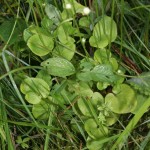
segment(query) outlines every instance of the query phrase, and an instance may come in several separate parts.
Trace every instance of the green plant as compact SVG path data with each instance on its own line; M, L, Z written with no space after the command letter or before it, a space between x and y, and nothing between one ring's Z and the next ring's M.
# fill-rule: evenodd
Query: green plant
M21 85L21 90L25 95L26 100L33 105L32 112L35 118L42 119L48 119L48 113L49 111L53 113L59 109L65 108L65 105L71 105L76 115L82 120L84 128L87 134L87 147L90 149L95 149L95 143L97 143L101 140L107 138L110 133L109 130L109 126L113 125L118 119L120 114L132 112L137 109L137 95L135 90L124 82L124 69L119 65L117 60L111 52L109 45L117 38L117 27L115 22L110 16L102 15L99 20L93 24L89 21L87 21L90 16L90 10L86 7L74 1L65 0L63 4L63 11L61 12L51 4L46 4L45 11L48 16L41 20L41 26L32 25L24 31L24 38L28 46L34 54L40 56L42 60L41 65L44 69L40 70L46 73L40 75L40 80L38 76L34 78L26 78ZM86 42L88 43L88 38L90 46L94 48L93 57L85 46ZM78 51L76 45L78 42L82 45L84 52ZM78 23L75 19L77 13L81 13L82 15ZM79 28L85 28L86 30L82 33ZM76 57L81 58L80 62L76 60ZM51 119L51 123L55 120L53 116ZM101 91L106 91L102 96ZM129 83L133 83L132 78ZM89 29L91 25L93 29ZM96 85L96 89L92 88ZM107 89L111 89L108 93ZM55 91L59 90L59 94ZM91 148L91 144L93 144L93 148ZM76 40L80 38L80 41ZM76 128L74 129L78 130L80 129Z
M97 0L93 1L81 1L69 0L57 1L45 0L32 1L28 0L29 7L27 10L21 10L21 5L19 0L17 15L17 19L11 19L5 22L0 25L0 37L4 43L4 47L1 54L3 63L0 71L2 83L2 88L4 95L1 92L2 112L5 116L0 115L2 125L0 129L0 133L3 147L5 147L6 138L9 138L8 147L13 149L13 141L15 138L16 145L26 149L42 147L46 150L50 148L55 149L80 149L84 148L93 149L135 149L131 145L130 139L132 139L138 148L145 147L148 142L149 133L140 146L136 140L142 139L137 132L133 132L137 138L135 140L130 134L132 130L140 127L136 126L143 114L148 114L149 102L149 72L147 72L149 65L148 42L146 42L148 30L148 20L140 38L138 28L144 21L142 20L147 12L143 11L139 13L139 9L150 10L138 1L129 3L122 1L101 1ZM11 123L15 126L21 135L11 138L13 130L9 129ZM30 137L31 133L37 140L26 138L22 139L22 137ZM19 18L19 11L20 9L25 21ZM131 9L135 4L139 4L142 6ZM142 54L142 46L145 48L146 52ZM7 75L11 79L4 80ZM13 12L12 5L9 9ZM20 91L16 87L20 85ZM20 126L26 126L26 128L21 128ZM22 64L27 65L21 68ZM116 47L120 44L120 49ZM11 115L11 112L15 112L15 114ZM129 50L125 52L124 48ZM23 95L19 94L21 90ZM40 136L40 143L39 141L38 136ZM24 5L26 9L28 5ZM132 17L136 17L135 21ZM8 46L9 50L5 50ZM41 65L39 66L31 66L33 65ZM8 72L3 75L6 70ZM11 90L4 89L6 87ZM129 119L123 118L127 116ZM106 144L108 148L104 148ZM130 119L129 125L127 122ZM149 128L148 125L144 128ZM12 83L7 85L10 81Z

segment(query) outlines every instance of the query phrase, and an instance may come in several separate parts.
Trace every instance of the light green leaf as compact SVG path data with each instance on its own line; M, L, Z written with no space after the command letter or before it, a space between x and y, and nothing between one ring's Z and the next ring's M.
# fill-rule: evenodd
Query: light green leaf
M25 98L30 104L36 104L40 102L41 100L41 96L37 95L37 93L35 92L30 91L26 93Z
M82 5L75 0L64 0L64 4L63 2L64 6L63 4L64 11L69 11L65 13L70 13L72 15L76 14L74 13L79 13L83 14L83 9L86 7ZM69 9L67 9L67 4L70 4L71 6L71 8Z
M101 64L104 63L108 63L109 58L111 57L111 54L109 50L103 49L97 49L94 53L94 60Z
M95 26L93 30L93 34L90 38L89 41L91 46L99 48L103 48L107 46L107 45L115 40L117 36L117 28L116 24L112 18L107 16L104 16Z
M105 102L109 109L113 111L115 113L121 114L128 113L135 109L135 108L137 104L137 103L134 90L128 85L126 84L122 84L115 90L119 90L117 91L119 92L115 91L116 95L115 95L112 93L107 94L105 98Z
M99 90L103 90L107 88L110 84L111 83L105 82L97 82L97 87Z
M102 125L98 125L95 120L91 118L91 119L86 120L84 126L85 129L89 136L94 139L105 137L108 133L108 128Z
M42 20L41 23L42 27L48 30L48 31L51 30L49 31L53 30L54 27L53 23L52 19L51 21L46 15Z
M30 48L33 53L39 56L43 56L49 54L47 53L51 52L54 46L54 44L53 40L51 36L47 36L47 35L40 33L42 34L36 34L30 37L27 42L28 47Z
M49 108L50 110L50 105L46 102L45 101L41 101L40 103L33 105L32 110L32 112L35 118L40 119L48 119L49 115L49 110L50 112Z
M93 68L93 70L91 70L92 79L95 81L109 82L113 82L114 78L113 79L114 74L113 76L113 71L111 65L103 64L102 65L98 65Z
M89 28L90 26L90 20L86 17L82 17L81 19L80 17L79 24L80 26Z
M45 67L50 75L61 77L64 77L69 76L75 73L75 69L71 62L70 62L67 60L62 58L56 57L58 58L50 58L45 61L41 63L41 66Z
M104 99L102 95L98 92L94 92L92 96L92 97L91 101L92 105L96 107L98 105L102 103L104 103Z
M45 69L43 69L39 71L36 77L36 78L40 78L44 80L45 82L49 84L50 88L52 84L52 79L50 75L49 75L47 70Z
M53 53L53 56L60 56L68 60L71 60L72 59L74 55L76 50L76 46L75 46L74 42L68 42L64 44L58 44L53 51L52 55Z
M87 103L85 98L79 98L77 102L78 103L78 107L84 116L91 117L92 117L92 113L88 105L88 103Z
M26 94L26 96L25 97L28 102L32 104L35 104L40 102L42 98L47 98L49 94L50 90L49 85L43 80L39 78L26 78L21 84L20 88L22 93Z
M114 71L116 71L118 68L118 63L116 59L114 58L110 58L109 61L110 62L112 66Z

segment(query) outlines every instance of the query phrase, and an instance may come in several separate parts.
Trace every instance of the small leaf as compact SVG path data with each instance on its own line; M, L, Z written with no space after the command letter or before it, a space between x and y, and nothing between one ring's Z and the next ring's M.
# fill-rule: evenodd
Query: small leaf
M54 46L54 44L53 40L51 36L47 36L47 35L40 33L42 34L35 34L30 37L27 42L28 47L30 48L33 53L39 56L43 56L49 54L47 53L51 52Z
M92 139L88 137L87 142L86 140L86 145L89 150L101 150L105 147L103 147L103 143L100 141L104 138L96 139Z
M42 27L48 30L52 31L54 29L54 25L52 20L51 20L46 16L42 19L41 23Z
M91 102L94 106L98 106L96 105L100 104L104 102L104 98L103 97L99 92L94 92L92 96L92 98Z
M114 71L116 71L118 68L118 63L116 59L114 58L110 58L109 61L110 62L112 66Z
M99 82L97 83L97 87L99 90L103 90L107 88L110 84L111 83L105 82Z
M45 61L41 63L41 66L45 67L50 75L61 77L64 77L69 76L75 73L75 69L71 62L70 62L67 60L62 58L56 57L58 58L50 58Z

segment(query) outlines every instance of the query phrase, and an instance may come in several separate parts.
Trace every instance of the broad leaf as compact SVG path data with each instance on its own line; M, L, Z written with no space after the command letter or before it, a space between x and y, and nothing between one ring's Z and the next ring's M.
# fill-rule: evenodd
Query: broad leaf
M33 105L32 110L32 112L35 118L40 119L48 119L50 111L50 104L46 103L48 102L42 101L40 103Z
M85 122L84 127L89 136L94 139L105 137L108 133L108 128L102 125L97 124L95 120L93 119L89 119Z
M62 58L58 58L58 57L56 58L50 58L45 61L41 63L41 66L45 67L50 75L61 77L64 77L69 76L75 73L75 69L71 62L70 62L67 60Z
M47 53L51 52L54 46L54 44L53 40L51 36L48 36L44 34L33 34L35 35L31 36L27 42L28 47L30 48L32 52L39 56L43 56L49 54Z
M91 46L99 48L103 48L107 46L107 45L115 40L117 36L117 28L116 24L112 18L107 16L104 16L95 26L93 30L93 34L90 38L89 41Z
M47 98L49 94L50 90L49 85L43 80L39 78L26 78L21 84L20 88L22 93L24 93L26 96L25 97L28 102L32 104L35 104L39 103L42 99L43 98Z
M68 42L64 44L58 44L53 51L52 55L53 53L53 56L60 56L68 60L71 60L72 59L74 55L76 50L76 46L75 46L74 42Z
M59 24L61 19L60 15L60 11L54 6L50 4L47 4L45 8L45 11L50 20L52 20L57 26Z
M115 90L115 86L113 89L113 93L114 91L115 95L112 93L107 94L105 98L105 102L109 109L113 111L114 113L121 114L128 113L135 109L135 108L137 104L136 97L134 96L136 96L134 91L129 85L125 84L123 84L119 85Z
M113 82L115 80L113 72L111 65L103 64L104 65L99 65L95 66L91 72L92 78L94 81L110 82Z
M36 78L40 78L44 80L45 82L49 84L50 88L52 84L52 79L50 75L49 75L47 70L45 69L43 69L39 71L36 77Z

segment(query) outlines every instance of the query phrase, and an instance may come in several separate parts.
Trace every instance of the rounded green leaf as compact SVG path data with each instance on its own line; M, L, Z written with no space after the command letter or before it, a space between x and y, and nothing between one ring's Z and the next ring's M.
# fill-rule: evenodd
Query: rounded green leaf
M76 46L75 46L74 42L70 42L68 41L67 43L63 44L58 44L55 48L52 53L54 57L55 56L59 56L64 58L68 60L71 60L72 59L74 55L76 50Z
M118 68L118 63L116 59L114 58L110 58L109 60L112 66L114 71L116 71Z
M117 28L116 24L112 18L107 16L104 16L95 26L93 30L93 34L89 40L91 46L95 47L102 48L106 47L109 43L114 41L116 39L117 35Z
M98 92L94 92L92 97L91 102L93 106L98 106L96 105L100 104L104 102L104 99L102 95Z
M45 61L41 63L41 66L45 67L50 75L61 77L64 77L69 76L75 73L75 69L71 62L70 62L67 60L62 58L58 58L58 57L56 58L50 58Z
M25 96L25 99L31 104L38 104L41 100L41 96L39 96L35 93L31 91L29 92L27 92Z
M112 93L107 94L105 98L105 102L109 109L116 113L121 114L128 113L130 112L136 107L137 103L134 90L129 86L125 84L121 84L118 89L118 93L116 90L116 96Z
M109 50L106 50L105 48L103 49L97 49L94 53L94 60L101 64L104 63L108 63L108 58L112 57L111 56L111 54Z
M102 125L98 125L95 120L91 118L91 119L86 120L85 125L84 123L84 127L89 136L94 139L101 138L107 135L108 133L108 128Z
M50 105L48 104L46 103L48 102L42 101L40 103L33 105L32 110L32 112L35 118L40 119L48 119L49 115L49 113Z
M110 112L108 117L107 115L106 118L106 122L107 126L110 126L117 122L117 120L119 116L119 115L112 112Z
M99 90L103 90L107 88L110 84L111 83L105 82L97 82L97 87Z
M54 43L52 37L42 34L35 34L33 35L28 39L27 44L29 48L30 48L33 53L39 56L43 56L49 54L47 53L51 52L54 46Z
M81 19L80 17L79 24L79 25L83 27L88 27L86 28L90 27L90 21L91 20L87 19L87 17L82 17Z
M28 102L34 104L34 103L38 103L39 102L41 98L47 98L49 94L50 90L49 86L43 79L37 78L26 78L21 84L20 88L22 93L26 94L26 96L25 97ZM36 99L38 100L33 100Z
M52 84L52 79L50 75L48 74L47 70L43 69L39 71L36 77L37 78L43 79L46 83L49 83L50 88Z
M87 148L90 150L103 150L104 149L103 144L101 141L103 140L103 138L97 139L92 139L89 137L88 136L86 143Z

